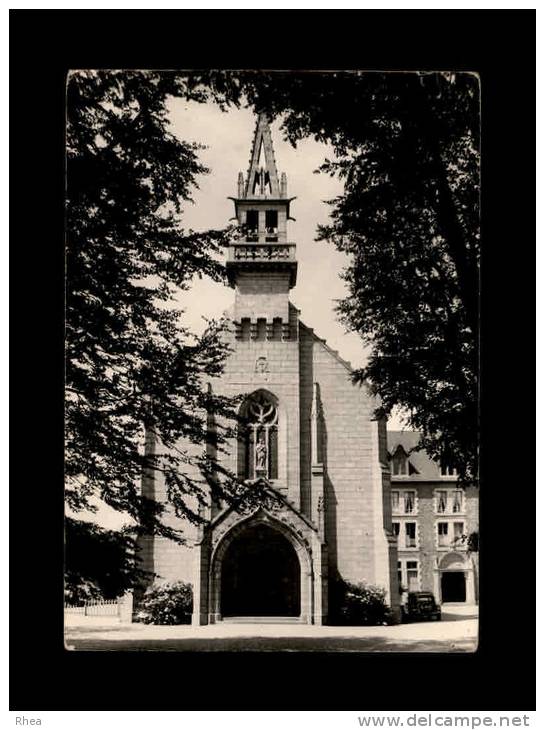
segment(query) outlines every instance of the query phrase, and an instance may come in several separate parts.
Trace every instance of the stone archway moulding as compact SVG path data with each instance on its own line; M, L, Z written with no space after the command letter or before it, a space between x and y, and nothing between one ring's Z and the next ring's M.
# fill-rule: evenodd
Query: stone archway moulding
M459 552L449 552L437 559L436 566L433 570L433 578L434 594L437 601L442 604L442 597L441 578L442 574L452 572L463 572L466 584L466 603L473 606L477 601L475 586L475 566L469 553L465 555Z
M285 516L271 514L261 507L254 512L223 529L215 534L212 541L212 552L210 558L209 587L208 593L210 601L209 610L211 623L221 620L221 569L223 559L228 548L232 541L247 529L260 524L264 524L277 531L285 537L295 550L300 566L301 585L300 589L301 603L300 622L305 623L309 622L312 615L313 582L312 549L310 542L310 535L306 537L302 530L290 523Z

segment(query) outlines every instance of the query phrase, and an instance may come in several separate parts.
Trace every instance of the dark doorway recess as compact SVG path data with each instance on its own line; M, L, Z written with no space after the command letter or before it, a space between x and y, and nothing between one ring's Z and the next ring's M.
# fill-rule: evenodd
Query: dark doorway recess
M244 616L300 616L300 567L297 555L289 540L278 531L266 525L257 525L247 529L233 540L223 559L221 575L221 612L223 617Z
M454 602L466 602L466 584L464 572L451 571L453 572L443 572L441 581L442 601L443 603Z

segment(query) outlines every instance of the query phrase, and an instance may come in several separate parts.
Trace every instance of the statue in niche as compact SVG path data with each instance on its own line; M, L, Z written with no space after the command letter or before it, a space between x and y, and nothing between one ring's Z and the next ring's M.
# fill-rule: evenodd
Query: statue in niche
M256 472L266 472L266 447L263 434L260 434L256 446Z

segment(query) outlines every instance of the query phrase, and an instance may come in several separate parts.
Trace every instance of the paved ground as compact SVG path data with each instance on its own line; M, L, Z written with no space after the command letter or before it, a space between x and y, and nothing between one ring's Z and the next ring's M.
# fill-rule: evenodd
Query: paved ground
M444 608L442 621L379 627L348 627L258 624L220 624L200 627L184 626L153 626L138 624L122 624L115 618L82 617L69 615L65 617L65 644L67 649L99 651L140 650L193 651L326 651L387 652L473 652L477 647L478 616L477 607L453 606Z

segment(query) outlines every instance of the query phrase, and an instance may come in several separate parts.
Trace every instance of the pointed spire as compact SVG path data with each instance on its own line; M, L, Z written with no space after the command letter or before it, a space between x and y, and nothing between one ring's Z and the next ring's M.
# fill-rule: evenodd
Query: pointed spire
M262 113L258 117L251 152L249 168L246 183L245 198L280 197L280 187L274 154L270 127L266 115Z

